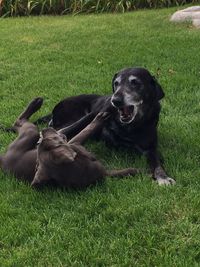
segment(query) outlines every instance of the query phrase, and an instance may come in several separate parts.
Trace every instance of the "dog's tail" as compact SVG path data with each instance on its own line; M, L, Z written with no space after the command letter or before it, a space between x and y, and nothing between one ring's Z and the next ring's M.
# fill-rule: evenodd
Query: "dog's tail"
M127 169L115 170L108 170L106 171L106 175L110 177L122 178L128 176L134 176L139 173L141 173L141 170L133 168L125 168Z

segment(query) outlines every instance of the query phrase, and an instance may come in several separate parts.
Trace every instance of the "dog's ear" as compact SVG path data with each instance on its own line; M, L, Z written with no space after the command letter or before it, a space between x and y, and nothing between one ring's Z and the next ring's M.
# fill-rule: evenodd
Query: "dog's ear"
M67 146L61 146L55 149L51 152L52 158L55 163L58 164L66 162L66 163L69 162L73 162L77 154L69 145L65 145Z
M43 185L47 184L47 183L49 179L48 175L46 173L43 168L39 165L36 172L32 182L31 185L33 187L37 189L40 189Z
M152 84L156 91L157 100L159 101L160 100L163 98L164 98L165 95L163 90L161 86L158 82L154 76L152 76Z
M112 84L112 89L114 93L114 82L118 74L119 73L115 73L114 77L113 75Z

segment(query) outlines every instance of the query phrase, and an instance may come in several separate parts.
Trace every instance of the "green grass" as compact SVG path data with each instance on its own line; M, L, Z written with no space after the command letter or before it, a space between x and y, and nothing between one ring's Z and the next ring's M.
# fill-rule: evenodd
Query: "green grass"
M164 155L166 168L171 177L176 179L177 185L173 187L160 187L146 175L116 181L109 178L104 185L91 188L82 192L55 190L46 189L42 192L36 192L27 185L7 175L0 173L0 266L54 266L181 266L200 266L200 166L199 134L200 130L200 68L199 64L200 52L200 31L187 24L170 24L169 19L175 8L156 11L141 11L118 15L95 15L72 17L45 17L21 18L0 20L0 102L1 112L0 121L9 126L28 102L35 96L43 96L45 100L44 106L34 118L49 112L58 101L67 96L88 93L110 94L111 90L111 80L115 72L122 68L130 66L145 66L154 74L159 73L159 80L165 90L166 96L162 103L162 109L159 128L160 149ZM130 166L146 167L145 160L127 151L123 152L110 150L101 143L90 143L86 146L111 169ZM0 132L0 149L2 153L16 135Z

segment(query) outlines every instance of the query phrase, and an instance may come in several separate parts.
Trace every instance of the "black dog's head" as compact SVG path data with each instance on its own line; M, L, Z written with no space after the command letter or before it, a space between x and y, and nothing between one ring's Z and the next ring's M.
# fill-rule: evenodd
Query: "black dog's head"
M143 105L151 105L156 102L160 100L164 97L164 93L161 87L154 77L149 73L149 71L143 68L128 68L122 70L115 74L112 81L113 93L111 100L111 104L118 109L120 122L128 124L131 123L135 118L143 116Z

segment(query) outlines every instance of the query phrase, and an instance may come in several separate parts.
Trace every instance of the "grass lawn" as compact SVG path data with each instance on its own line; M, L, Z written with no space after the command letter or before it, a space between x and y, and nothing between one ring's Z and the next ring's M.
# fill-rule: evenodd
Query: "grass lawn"
M141 11L130 13L113 15L109 14L99 15L78 16L18 18L0 19L0 122L9 127L32 97L41 96L45 98L45 104L35 117L48 113L59 100L67 96L88 93L110 94L111 90L111 80L115 72L122 68L132 66L144 66L155 74L159 73L159 81L165 90L166 96L162 103L162 109L159 130L160 149L164 155L166 171L178 181L175 187L160 187L147 175L116 181L109 178L104 185L91 188L83 192L44 189L44 192L36 192L27 185L7 175L0 173L0 266L48 266L182 266L200 266L200 151L199 147L200 121L200 31L187 24L170 24L169 18L176 8L153 11ZM126 151L122 152L110 150L102 143L90 143L86 146L92 151L110 168L118 168L130 166L146 167L145 159ZM14 134L0 132L0 150L3 154L9 142L15 138Z

